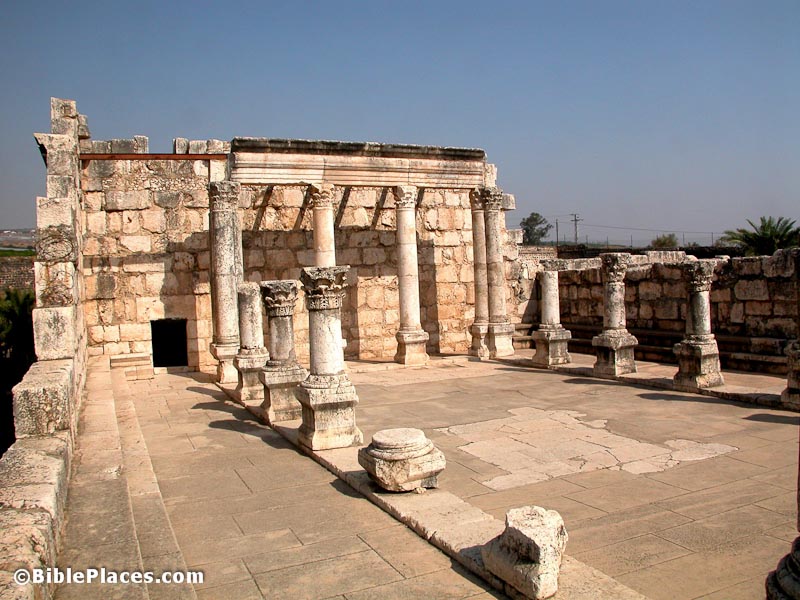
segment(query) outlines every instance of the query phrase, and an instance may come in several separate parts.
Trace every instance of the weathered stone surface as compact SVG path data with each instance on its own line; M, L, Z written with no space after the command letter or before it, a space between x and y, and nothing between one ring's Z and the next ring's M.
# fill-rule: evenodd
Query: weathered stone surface
M445 457L419 429L407 428L398 428L380 431L373 435L372 442L366 447L359 450L358 457L359 463L382 488L391 491L410 491L422 488L437 488L437 476L445 467Z
M488 570L528 598L538 599L551 597L557 592L559 571L568 536L562 518L556 511L548 510L535 506L528 506L510 510L506 516L506 530L482 548L481 553Z
M65 359L75 357L77 318L75 306L55 306L57 307L37 308L33 309L34 338L36 355L40 361Z
M782 392L781 399L782 403L786 406L796 410L800 407L800 343L796 340L787 346L786 350L786 354L788 358L787 371L787 388Z
M39 361L33 364L20 383L13 388L15 433L17 437L52 434L57 431L71 430L74 423L73 374L73 360L65 360Z

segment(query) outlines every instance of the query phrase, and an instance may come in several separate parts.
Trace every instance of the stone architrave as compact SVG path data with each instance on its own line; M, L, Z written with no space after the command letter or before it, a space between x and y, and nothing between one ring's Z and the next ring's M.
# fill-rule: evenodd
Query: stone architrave
M514 325L508 322L506 304L506 283L503 260L502 241L501 213L504 203L504 195L501 189L496 187L483 188L485 220L489 323L486 337L490 358L514 355L513 340Z
M242 241L237 212L240 183L228 181L217 181L208 184L211 208L210 213L211 263L211 290L213 329L213 339L210 349L213 356L218 360L217 379L218 383L231 383L238 382L238 372L233 363L239 348L238 298L237 298L238 286L243 280Z
M684 339L673 347L678 361L678 370L673 379L674 389L690 391L722 385L724 382L720 367L718 346L715 337L711 332L710 293L712 278L717 261L713 259L705 259L685 263L681 266L685 276L689 293L685 335Z
M415 211L417 194L417 188L413 186L398 186L393 189L395 199L397 230L397 246L400 325L396 336L398 343L397 353L394 358L395 362L410 365L426 365L429 358L425 348L430 335L421 328L420 312L416 217Z
M251 282L239 283L238 292L239 330L240 346L233 364L238 372L238 384L235 392L243 404L260 406L264 401L264 388L260 381L259 376L269 357L268 350L264 347L262 309L259 284Z
M571 360L568 351L568 342L571 338L571 332L565 329L560 322L560 311L558 273L561 263L557 260L546 260L541 262L544 270L539 273L541 285L541 321L537 330L532 336L536 345L536 352L532 359L534 366L548 367L554 365L568 364Z
M381 488L391 491L411 491L423 488L434 488L438 486L437 476L446 467L446 461L443 453L437 449L421 430L410 428L399 428L379 431L373 435L372 442L358 451L358 462Z
M312 213L312 218L314 253L314 264L319 267L336 266L335 245L334 215L335 185L324 182L319 185L310 185Z
M475 310L475 318L470 330L472 337L472 342L469 354L482 359L489 358L489 351L486 341L489 319L488 296L488 280L486 258L486 243L485 210L482 188L476 188L470 192L473 235L473 255Z
M796 340L788 345L785 351L788 358L787 386L781 395L781 401L783 405L794 410L800 409L800 341Z
M505 582L506 587L530 599L544 599L555 595L558 589L558 576L568 536L562 517L558 512L535 506L525 506L508 511L506 515L506 527L503 533L481 548L481 552L484 563L489 571Z
M277 422L297 419L301 417L301 406L297 399L297 387L309 374L297 361L295 350L293 318L298 292L297 282L292 280L261 281L261 292L268 319L268 340L269 360L259 376L264 387L264 400L262 407L266 421L271 424Z
M310 372L298 388L298 399L302 407L302 423L298 432L299 443L312 450L322 450L352 446L363 443L363 435L356 425L355 408L358 402L356 390L345 371L343 351L341 343L341 309L349 266L309 267L301 270L301 280L309 314Z
M604 287L604 312L603 333L593 337L592 342L596 352L596 361L593 368L594 375L598 377L611 378L636 371L634 356L634 348L639 341L626 329L625 289L624 280L627 268L631 261L631 255L627 253L605 253L600 255L602 265L601 270Z

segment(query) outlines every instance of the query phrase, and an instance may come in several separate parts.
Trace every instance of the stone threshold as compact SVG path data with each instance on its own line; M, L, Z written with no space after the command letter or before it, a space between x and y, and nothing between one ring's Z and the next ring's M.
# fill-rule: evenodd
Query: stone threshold
M296 447L335 475L374 504L411 529L417 534L496 589L515 599L524 600L523 596L487 570L481 556L481 547L504 531L505 523L449 492L439 489L427 490L423 493L399 493L387 492L378 488L357 461L358 446L331 450L313 451L300 445L298 439L299 419L272 425L271 428ZM553 598L557 600L648 600L644 596L603 573L568 555L564 554L559 579L559 590ZM235 396L234 387L216 384L234 402L243 406L260 421L260 409L240 402ZM443 357L441 364L467 362L469 356ZM395 363L379 364L384 369L406 367Z

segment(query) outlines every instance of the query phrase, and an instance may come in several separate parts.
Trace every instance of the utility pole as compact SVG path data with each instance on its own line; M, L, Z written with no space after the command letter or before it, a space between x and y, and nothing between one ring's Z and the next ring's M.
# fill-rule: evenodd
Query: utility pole
M556 248L558 248L559 242L559 224L558 219L555 220L556 234Z
M580 219L578 214L576 213L571 213L572 218L574 225L574 242L577 246L579 237L578 234L578 222L583 220L584 219Z

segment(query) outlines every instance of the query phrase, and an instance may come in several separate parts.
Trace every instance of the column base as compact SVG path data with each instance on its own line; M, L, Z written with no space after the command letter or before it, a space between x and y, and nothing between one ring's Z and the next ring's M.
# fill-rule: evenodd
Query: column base
M429 357L426 350L427 342L429 338L429 334L421 329L419 330L405 331L401 330L397 332L396 337L398 344L397 353L395 354L394 361L401 364L412 365L424 365L428 363Z
M781 559L776 570L770 573L767 578L765 583L767 600L800 600L800 538L796 538L793 543L791 552Z
M603 378L614 378L624 374L635 373L637 370L634 358L634 349L638 342L637 338L629 333L626 329L605 331L599 335L592 338L592 343L596 353L596 361L593 368L593 376Z
M486 339L488 332L488 323L473 323L470 328L472 339L471 347L468 353L472 356L478 357L480 359L488 359L490 354Z
M495 358L499 357L512 356L515 352L513 345L513 341L514 325L510 323L489 323L487 335L486 339L490 357Z
M298 364L282 366L267 366L260 373L259 379L263 385L264 400L261 405L265 419L269 424L302 418L302 408L297 398L298 385L307 378L308 372Z
M212 343L210 346L210 351L213 357L218 360L216 381L221 384L238 383L238 371L234 365L234 361L239 350L238 344L218 344Z
M712 334L697 340L687 339L675 345L673 350L678 360L678 371L673 378L674 389L682 391L691 391L718 386L724 383L723 377L720 369L719 354L717 343Z
M544 367L566 364L572 362L568 350L568 342L571 338L571 332L564 329L561 325L555 326L546 326L540 325L538 330L533 332L532 336L536 346L536 353L532 358L532 362L535 366Z
M363 444L363 435L356 425L355 410L358 399L355 389L346 373L335 375L309 375L297 389L297 398L302 406L302 424L297 432L300 444L312 450L323 450L348 447Z
M240 352L234 359L233 363L238 372L237 375L238 383L236 389L236 395L242 403L249 405L260 406L264 400L264 389L259 379L259 375L269 357L268 353L264 348L259 351L250 351Z

